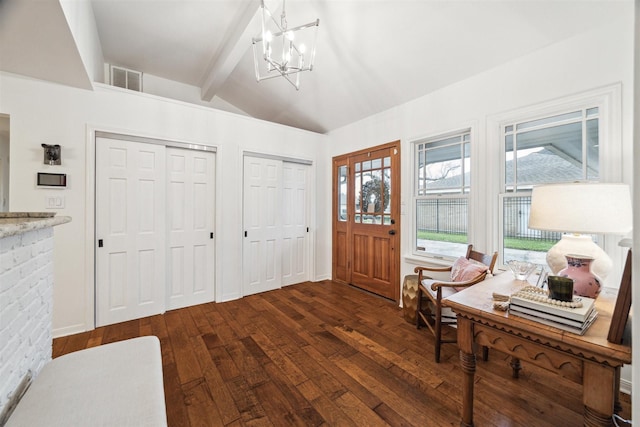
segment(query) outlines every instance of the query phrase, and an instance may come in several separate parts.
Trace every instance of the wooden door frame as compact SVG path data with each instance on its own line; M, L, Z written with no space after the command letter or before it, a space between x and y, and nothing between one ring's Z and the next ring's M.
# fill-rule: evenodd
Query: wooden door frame
M400 273L401 269L400 260L401 236L401 142L402 141L398 140L387 143L332 157L332 280L348 284L351 280L352 265L348 267L348 282L336 278L337 260L336 240L338 223L337 213L339 208L338 173L338 165L349 165L349 159L358 156L375 151L387 149L395 149L396 162L395 166L392 170L392 185L397 182L397 190L393 192L392 203L396 204L397 215L394 219L397 232L397 247L394 253L394 257L393 261L396 266L396 277L392 279L394 300L399 303L400 293ZM347 191L347 228L349 228L354 215L354 206L350 202L353 197L352 182L348 180ZM347 239L347 246L346 250L350 253L350 239ZM352 171L348 167L347 176L351 176Z

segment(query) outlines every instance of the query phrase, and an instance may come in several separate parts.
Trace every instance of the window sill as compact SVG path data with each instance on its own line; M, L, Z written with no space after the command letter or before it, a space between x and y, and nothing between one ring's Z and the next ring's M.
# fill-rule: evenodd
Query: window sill
M424 265L441 267L446 266L451 266L455 260L443 258L438 258L430 256L421 256L413 254L409 254L404 256L404 261L409 264L416 265L424 266Z

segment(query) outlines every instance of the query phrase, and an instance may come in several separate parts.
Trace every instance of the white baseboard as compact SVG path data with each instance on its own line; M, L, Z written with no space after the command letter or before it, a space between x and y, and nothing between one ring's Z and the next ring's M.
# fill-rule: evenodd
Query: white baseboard
M65 336L71 335L88 331L88 330L85 324L77 324L61 328L53 329L52 334L53 338L59 338Z
M621 378L620 383L620 391L626 394L632 395L631 394L632 389L632 385L631 381Z

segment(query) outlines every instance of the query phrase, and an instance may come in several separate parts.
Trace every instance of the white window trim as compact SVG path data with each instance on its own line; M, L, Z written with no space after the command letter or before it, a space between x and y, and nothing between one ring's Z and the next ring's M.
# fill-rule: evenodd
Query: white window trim
M405 261L411 264L422 265L426 263L437 266L450 266L455 258L421 251L417 251L416 239L417 233L417 219L415 211L416 200L425 196L417 196L417 179L418 172L416 166L416 146L421 143L443 139L464 133L469 133L471 150L470 161L470 177L471 183L470 192L466 195L468 202L468 209L467 236L471 239L474 226L472 219L476 210L474 206L478 198L475 194L474 188L478 188L478 183L479 176L478 165L481 164L479 159L483 156L482 150L476 149L479 140L478 125L477 121L470 121L459 126L455 126L445 130L433 132L420 136L409 138L410 151L411 173L411 239L406 239L408 247L406 251Z
M505 125L561 114L573 110L582 109L586 106L599 108L600 133L599 137L600 151L599 160L600 168L599 173L601 182L621 182L623 177L621 128L622 130L622 112L621 84L616 84L525 107L500 114L487 117L487 135L488 141L497 142L495 146L499 151L499 156L494 156L500 163L487 166L493 170L499 170L500 174L495 174L486 182L487 196L498 202L494 206L492 211L487 211L488 217L493 219L492 224L487 224L488 230L493 239L493 247L498 248L499 254L498 265L503 266L503 242L501 194L505 193L505 161L506 157L504 147L503 130ZM603 238L602 245L604 250L613 257L617 247L617 240ZM622 261L614 259L614 266Z

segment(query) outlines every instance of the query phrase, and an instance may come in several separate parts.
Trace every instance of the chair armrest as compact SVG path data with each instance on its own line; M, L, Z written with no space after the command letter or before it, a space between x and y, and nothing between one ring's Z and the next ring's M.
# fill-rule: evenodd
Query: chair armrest
M445 272L450 271L452 270L452 266L440 267L424 267L418 266L414 268L414 272L417 273L421 273L422 271L441 272Z
M487 276L487 272L483 272L471 280L459 282L441 281L435 282L431 284L431 290L436 291L441 287L452 287L459 288L468 287L484 280Z
M418 266L414 268L414 272L419 274L418 275L418 283L421 284L424 277L423 272L448 272L452 270L452 266L444 267L422 267ZM429 279L431 277L425 276Z
M464 282L434 282L430 285L432 290L437 291L439 287L465 288L475 284L483 281L487 276L488 271L483 273L481 273L472 279Z

